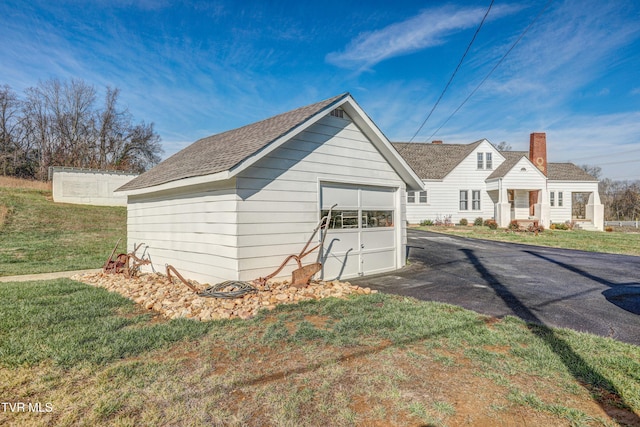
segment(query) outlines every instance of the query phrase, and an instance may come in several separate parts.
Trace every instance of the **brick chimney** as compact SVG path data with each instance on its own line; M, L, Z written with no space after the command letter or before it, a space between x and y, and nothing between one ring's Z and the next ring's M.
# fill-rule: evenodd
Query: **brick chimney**
M434 140L433 139L432 144L443 144L443 141L441 140Z
M540 169L545 176L547 175L547 161L546 138L546 133L530 133L530 144L529 157L532 163L539 169Z

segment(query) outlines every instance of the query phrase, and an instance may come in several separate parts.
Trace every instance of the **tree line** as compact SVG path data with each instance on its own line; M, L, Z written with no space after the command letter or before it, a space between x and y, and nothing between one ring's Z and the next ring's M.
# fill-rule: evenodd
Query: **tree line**
M581 168L599 180L599 190L601 201L604 206L604 214L605 220L613 221L640 220L640 180L614 180L607 178L601 178L602 172L600 166L588 165L581 165Z
M49 166L62 166L143 172L160 161L162 152L159 135L154 131L153 123L135 123L128 109L118 106L119 89L107 87L103 100L99 103L96 88L81 80L72 79L67 81L51 79L29 88L20 96L8 85L0 86L0 175L34 179L47 180Z

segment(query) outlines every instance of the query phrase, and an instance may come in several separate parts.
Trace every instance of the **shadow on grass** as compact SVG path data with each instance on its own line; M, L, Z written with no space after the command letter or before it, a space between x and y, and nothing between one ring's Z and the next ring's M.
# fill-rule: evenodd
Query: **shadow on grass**
M552 329L544 325L544 323L486 268L471 249L460 249L466 256L484 280L494 291L513 311L518 316L529 323L528 327L531 332L545 343L559 358L571 374L592 396L609 417L616 420L620 417L620 410L624 410L626 414L625 422L635 425L640 425L640 418L625 401L613 383L594 369L564 340ZM602 389L612 396L617 403L618 408L613 407L602 393ZM585 276L595 280L600 279L583 272ZM568 265L573 270L582 271ZM542 256L526 251L537 256ZM598 280L602 283L602 279Z

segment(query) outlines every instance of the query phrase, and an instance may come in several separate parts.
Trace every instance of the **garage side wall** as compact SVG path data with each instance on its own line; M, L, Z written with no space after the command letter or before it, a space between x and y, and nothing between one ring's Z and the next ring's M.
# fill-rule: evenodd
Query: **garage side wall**
M240 271L240 280L249 280L272 273L288 255L298 254L310 237L320 218L319 193L321 183L329 182L394 187L399 190L395 214L399 220L404 207L399 202L400 195L404 193L405 184L371 142L349 118L345 112L344 118L329 116L325 117L239 175L237 179L238 194L241 200L238 215L238 256ZM402 242L406 237L405 222L398 220L396 241L397 250L395 268L401 267L404 259L404 246ZM278 276L287 279L296 265L294 260ZM317 251L305 258L303 264L315 262Z
M128 231L128 248L132 251L134 244L144 243L151 258L155 270L164 273L166 264L173 265L184 277L204 283L216 283L226 280L237 279L237 230L236 221L237 199L235 191L235 179L223 182L141 196L129 196L127 225ZM151 267L146 267L144 271L152 271ZM143 254L140 248L138 255Z

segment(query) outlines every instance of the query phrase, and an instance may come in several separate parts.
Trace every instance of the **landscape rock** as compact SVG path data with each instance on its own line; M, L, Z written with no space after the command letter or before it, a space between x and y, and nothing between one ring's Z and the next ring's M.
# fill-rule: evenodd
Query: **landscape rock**
M172 282L163 274L142 274L130 279L121 274L108 274L99 272L73 276L73 279L90 285L106 288L110 291L116 292L133 301L145 309L155 311L167 318L187 318L203 321L234 318L247 319L254 317L260 309L273 310L278 304L292 304L305 300L326 298L328 297L345 298L351 295L358 295L376 293L377 291L352 285L348 282L332 281L318 281L301 288L290 286L288 282L271 282L267 285L255 285L259 292L246 294L242 297L232 299L201 297L179 281ZM208 284L202 285L194 281L188 281L195 287L202 290L209 288Z

